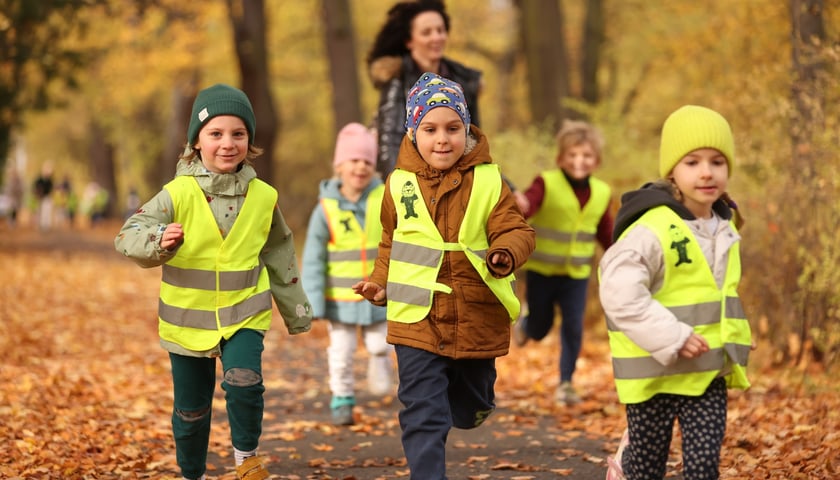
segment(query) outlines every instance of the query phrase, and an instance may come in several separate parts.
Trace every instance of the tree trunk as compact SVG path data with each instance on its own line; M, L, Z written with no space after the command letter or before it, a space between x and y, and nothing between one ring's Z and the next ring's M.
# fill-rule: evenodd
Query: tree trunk
M325 29L325 41L328 59L329 73L332 86L332 96L335 132L339 131L343 126L350 122L360 122L362 118L360 99L360 89L355 50L355 38L349 1L343 0L322 0L322 7Z
M791 202L795 205L812 205L814 210L829 203L830 199L821 198L821 191L825 190L818 187L820 181L815 167L816 155L814 141L815 134L823 129L824 88L825 64L820 50L825 43L826 37L823 21L823 0L790 0L792 31L792 58L793 82L791 88L792 99L796 109L791 122L791 138L793 147L789 178L798 185L806 185L806 192L800 202ZM812 328L821 328L825 317L815 315L821 304L826 303L813 288L803 288L800 292L801 300L797 303L802 306L795 314L799 323L798 334L803 345L809 345L812 337ZM807 217L792 215L789 227L800 233L801 248L812 252L820 244L815 241L821 233L812 221L813 212ZM802 277L803 272L799 272L798 281L813 286L813 272ZM796 363L799 364L810 351L800 348L796 353ZM799 187L789 189L793 196L803 189Z
M792 94L798 118L794 119L792 134L795 150L793 155L803 155L814 131L822 127L824 99L821 77L825 67L820 50L826 39L823 21L823 0L791 0L792 42L792 61L795 79L792 86Z
M264 150L264 154L253 163L259 177L270 184L274 184L273 165L276 134L279 128L279 118L274 106L270 88L266 44L266 30L264 0L227 0L234 36L234 42L240 69L242 89L248 96L253 106L256 118L255 144Z
M108 202L105 212L105 217L111 218L115 216L117 203L116 201L117 195L114 161L115 153L115 149L113 145L108 142L104 128L94 120L91 125L90 129L91 133L90 137L91 141L89 148L89 152L90 178L108 193Z
M550 128L555 129L566 115L561 101L569 94L568 65L561 7L558 1L538 1L521 0L517 2L520 10L520 26L527 65L529 90L529 103L534 121L547 124Z
M604 0L588 0L582 46L581 73L582 99L592 105L596 104L599 100L598 70L600 65L601 52L605 39L605 27Z
M193 77L185 83L176 85L172 90L171 95L172 112L168 120L168 125L166 129L166 143L156 163L148 168L146 176L149 185L156 187L152 190L157 190L174 177L177 160L182 153L187 142L187 128L189 123L192 106L197 94L198 84L198 73L194 72Z

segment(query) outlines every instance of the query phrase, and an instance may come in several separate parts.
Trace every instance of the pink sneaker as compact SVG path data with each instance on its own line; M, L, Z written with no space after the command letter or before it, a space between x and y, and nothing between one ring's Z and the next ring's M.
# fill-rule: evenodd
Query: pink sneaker
M621 464L624 450L629 443L629 431L625 429L615 455L612 457L607 457L607 462L608 468L606 476L606 480L626 480Z

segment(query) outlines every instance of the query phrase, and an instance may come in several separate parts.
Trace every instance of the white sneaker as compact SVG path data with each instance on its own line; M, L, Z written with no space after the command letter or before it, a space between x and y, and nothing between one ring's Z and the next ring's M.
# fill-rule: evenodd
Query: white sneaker
M384 395L390 393L393 387L393 368L391 358L387 353L382 355L371 355L369 359L367 375L368 391L372 394L378 396Z
M615 455L612 457L607 457L607 462L608 468L606 476L606 480L627 480L623 473L622 462L623 452L629 443L629 431L625 429Z

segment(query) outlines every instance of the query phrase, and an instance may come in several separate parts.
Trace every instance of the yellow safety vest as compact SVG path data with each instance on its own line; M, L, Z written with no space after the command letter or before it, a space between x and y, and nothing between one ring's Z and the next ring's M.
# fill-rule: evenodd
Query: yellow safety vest
M718 288L711 269L689 226L667 206L659 206L648 211L623 233L622 237L636 225L644 225L656 234L662 246L665 268L663 286L653 297L675 315L678 320L689 325L709 343L710 351L696 358L688 359L681 357L672 365L665 366L653 359L650 353L637 346L607 318L609 340L612 353L615 381L619 399L622 403L629 404L644 402L659 393L700 396L727 365L731 371L726 375L727 385L731 388L747 389L750 384L746 376L746 367L751 346L751 331L737 292L741 273L738 241L729 251L726 275L722 288Z
M325 295L326 300L350 301L355 302L365 299L354 293L351 286L361 280L367 280L372 272L374 267L382 231L380 216L381 201L385 190L384 185L380 185L369 192L366 203L365 224L363 229L358 222L353 211L339 209L339 199L320 199L330 233L330 240L327 246L328 256Z
M546 276L566 275L576 279L585 279L590 277L592 259L595 252L597 227L609 204L611 193L610 187L604 182L593 177L589 178L591 196L582 209L573 189L561 170L556 169L542 173L545 186L545 195L539 211L528 220L536 231L536 245L524 268Z
M203 192L193 176L179 176L165 186L173 201L174 222L183 224L184 241L175 256L163 265L159 309L159 334L162 339L195 351L203 351L215 347L222 338L229 338L237 331L244 328L269 330L272 305L267 269L258 259L270 229L277 193L271 186L257 179L250 180L247 194L239 215L227 236L223 238Z
M512 321L518 316L520 306L513 288L514 274L501 278L494 278L486 264L485 257L489 247L486 228L488 217L501 196L501 174L497 164L482 164L474 168L475 177L468 204L459 232L457 243L445 242L431 217L418 185L416 174L400 169L393 170L390 177L390 190L397 212L397 225L392 237L392 245L387 285L387 319L403 323L415 323L425 318L430 310L434 292L452 293L452 287L436 281L446 251L463 251L470 262L494 294L505 307Z

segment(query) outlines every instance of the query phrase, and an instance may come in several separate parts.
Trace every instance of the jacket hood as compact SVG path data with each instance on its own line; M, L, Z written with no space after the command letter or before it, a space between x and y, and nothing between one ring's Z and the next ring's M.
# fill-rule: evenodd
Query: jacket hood
M650 209L660 206L667 206L685 220L695 220L696 218L688 209L673 196L671 186L663 181L645 183L640 189L623 194L621 198L621 205L616 217L613 233L613 241L617 240L625 230ZM724 201L719 199L713 205L713 210L725 220L729 220L733 217L729 205Z
M471 125L468 133L467 148L463 156L452 166L450 170L465 171L477 165L485 163L492 163L488 141L482 131L476 125ZM404 136L400 147L400 151L395 167L416 173L420 177L429 178L440 177L445 173L433 168L423 160L416 147L407 136Z
M384 56L373 60L370 64L368 74L375 88L381 88L390 81L401 74L403 61L401 56Z
M206 169L200 160L196 160L189 162L182 159L178 161L176 168L176 176L191 176L195 177L202 189L208 193L218 195L226 195L231 196L244 194L247 189L249 182L257 176L256 172L251 165L243 163L237 171L230 173L220 174L214 173Z

